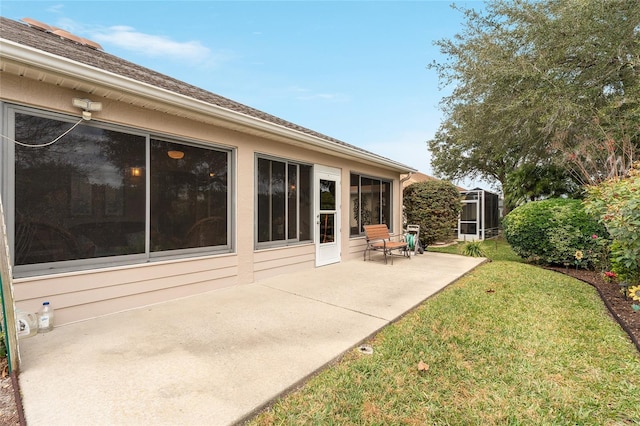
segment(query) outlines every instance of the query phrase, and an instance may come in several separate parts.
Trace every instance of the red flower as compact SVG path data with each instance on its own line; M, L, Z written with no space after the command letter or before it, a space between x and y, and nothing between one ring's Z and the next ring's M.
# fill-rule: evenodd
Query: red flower
M606 274L604 275L610 278L617 278L617 274L615 272L611 271L607 271L603 274Z
M592 239L596 239L599 237L595 234L593 234L592 237Z

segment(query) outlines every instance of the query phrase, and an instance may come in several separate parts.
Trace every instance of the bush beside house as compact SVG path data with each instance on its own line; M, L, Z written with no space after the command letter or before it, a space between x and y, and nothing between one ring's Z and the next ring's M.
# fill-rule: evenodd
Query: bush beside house
M420 225L420 241L424 247L439 242L447 242L453 239L452 230L456 227L462 207L461 196L457 187L451 183L446 181L435 180L413 183L404 189L403 201L407 223Z
M503 220L504 235L515 252L522 258L546 264L565 265L573 265L583 267L594 267L606 260L606 248L601 246L608 236L605 228L596 218L585 211L583 204L580 200L568 199L549 199L524 204L511 211Z

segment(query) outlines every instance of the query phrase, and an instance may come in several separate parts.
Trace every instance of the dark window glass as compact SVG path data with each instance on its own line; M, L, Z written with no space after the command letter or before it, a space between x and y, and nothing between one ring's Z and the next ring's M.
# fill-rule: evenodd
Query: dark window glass
M150 243L151 252L169 250L226 245L228 240L227 231L228 201L228 153L223 151L218 151L157 140L151 140L150 165L151 192Z
M311 197L312 191L312 176L311 174L312 170L311 166L303 165L299 165L299 241L307 241L312 239L312 201Z
M285 240L285 228L286 218L285 214L286 208L286 184L285 163L275 161L271 163L271 183L270 187L271 203L271 241Z
M360 229L359 224L361 223L360 214L360 179L359 175L351 174L350 177L350 221L349 219L350 227L350 235L360 235Z
M389 182L382 181L381 190L382 191L381 198L382 205L381 206L381 215L382 213L381 223L385 223L390 230L391 228L391 183Z
M382 215L381 212L381 181L376 179L371 179L371 224L378 224L385 223L380 220Z
M311 167L283 161L258 158L257 163L257 243L262 243L282 241L295 241L310 240L312 232L311 223Z
M460 220L467 221L476 221L477 219L477 203L473 202L469 203L464 203L463 206L460 218Z
M288 164L287 185L287 208L288 212L287 216L288 226L288 231L287 235L293 238L296 238L298 225L298 189L297 166L293 164Z
M271 211L270 207L271 203L270 189L271 185L271 161L263 159L258 159L257 188L258 192L257 197L258 210L257 231L258 242L263 242L270 241L271 237L270 227L271 219Z
M477 223L461 223L460 226L460 233L463 234L477 234Z
M54 144L37 148L28 148L17 144L15 150L15 265L23 265L119 255L145 253L145 137L81 125ZM15 113L15 140L30 144L42 144L53 140L71 127L70 123L19 113Z
M336 206L336 190L335 181L329 180L320 180L320 210L335 210Z
M350 181L350 205L351 209L350 222L350 235L354 236L361 235L364 230L364 225L375 224L386 224L391 230L391 182L379 179L367 177L356 174L351 174Z
M374 224L372 211L375 200L373 199L372 188L373 184L371 178L361 177L361 187L360 191L361 195L361 200L360 202L361 210L360 214L361 220L360 232L364 231L363 226L365 225Z
M147 247L154 251L229 245L228 226L229 209L228 172L229 152L155 140L150 143L150 171L146 170L148 137L95 127L82 123L54 144L36 148L15 145L15 266L126 255L147 255ZM15 140L34 145L50 142L72 127L72 123L15 112ZM147 202L150 202L150 222L147 226ZM150 177L150 192L148 195L146 177Z
M335 213L328 214L320 213L320 243L324 244L327 243L331 243L335 241Z
M286 163L282 162L264 159L258 159L258 242L280 241L285 239L286 207L288 198L285 192L286 184Z

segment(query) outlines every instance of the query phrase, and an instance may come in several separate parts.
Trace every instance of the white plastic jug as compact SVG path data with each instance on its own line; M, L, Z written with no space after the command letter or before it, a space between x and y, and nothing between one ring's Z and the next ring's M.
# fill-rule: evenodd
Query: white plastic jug
M18 310L16 310L16 324L17 334L19 338L28 337L34 336L38 331L38 326L37 315L33 313L29 313Z

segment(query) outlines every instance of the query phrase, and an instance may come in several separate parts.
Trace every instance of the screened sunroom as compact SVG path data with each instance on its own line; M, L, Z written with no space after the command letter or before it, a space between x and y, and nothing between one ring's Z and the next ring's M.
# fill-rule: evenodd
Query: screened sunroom
M484 240L498 235L500 218L500 198L497 194L478 188L470 190L461 191L463 206L458 222L458 239L463 241Z

